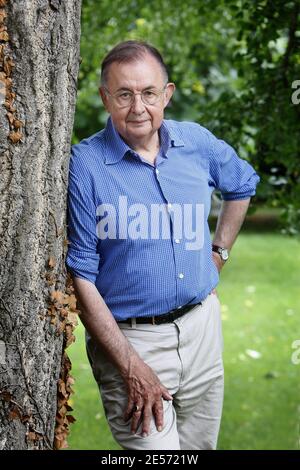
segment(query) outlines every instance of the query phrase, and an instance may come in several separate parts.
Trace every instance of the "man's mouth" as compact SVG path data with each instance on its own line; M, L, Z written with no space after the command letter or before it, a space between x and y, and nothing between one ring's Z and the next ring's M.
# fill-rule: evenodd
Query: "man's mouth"
M126 122L133 123L143 123L148 121L146 120L140 121L130 120Z

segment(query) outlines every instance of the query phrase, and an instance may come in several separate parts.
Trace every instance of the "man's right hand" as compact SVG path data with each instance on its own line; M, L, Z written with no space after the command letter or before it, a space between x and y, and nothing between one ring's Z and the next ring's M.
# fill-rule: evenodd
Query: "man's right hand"
M152 414L154 417L155 423L158 430L163 427L163 403L161 399L172 400L172 397L164 386L160 382L157 376L154 372L141 358L121 331L112 314L94 284L86 280L74 277L74 284L77 298L80 302L81 308L81 313L80 318L87 330L109 359L118 369L127 387L128 395L128 404L124 416L126 421L132 416L131 430L135 433L141 420L142 422L142 434L149 433ZM138 406L138 411L133 410Z
M140 423L142 423L142 436L145 437L149 434L152 415L153 415L156 427L158 431L162 430L164 423L164 412L162 399L172 400L173 398L165 387L161 383L154 371L144 362L137 356L133 356L130 361L130 366L127 372L123 377L128 391L128 400L127 407L124 414L124 421L131 419L131 432L135 433Z

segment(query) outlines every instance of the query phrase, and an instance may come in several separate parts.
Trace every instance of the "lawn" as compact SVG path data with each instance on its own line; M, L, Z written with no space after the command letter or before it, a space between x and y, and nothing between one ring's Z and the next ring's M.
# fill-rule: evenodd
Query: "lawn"
M222 423L219 438L219 449L300 449L300 364L292 364L293 342L300 339L300 242L279 234L242 232L235 245L230 260L223 270L218 291L222 306L223 331L225 347L224 352L225 376L225 397ZM77 420L71 427L69 442L70 449L119 449L108 428L100 402L98 389L93 379L85 353L83 327L79 326L76 330L76 343L69 348L68 352L73 364L73 374L76 380L74 388L75 393L72 397L73 414Z

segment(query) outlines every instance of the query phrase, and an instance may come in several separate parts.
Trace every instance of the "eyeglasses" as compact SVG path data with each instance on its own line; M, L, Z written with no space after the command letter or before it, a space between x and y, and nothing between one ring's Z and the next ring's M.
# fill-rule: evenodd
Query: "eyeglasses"
M111 94L105 86L105 89L108 95L112 97L119 108L123 108L127 107L132 106L136 95L141 95L141 99L144 104L149 105L153 105L158 102L161 95L164 91L167 85L167 82L164 87L160 90L154 89L148 89L138 93L134 93L128 90L121 91L114 94Z

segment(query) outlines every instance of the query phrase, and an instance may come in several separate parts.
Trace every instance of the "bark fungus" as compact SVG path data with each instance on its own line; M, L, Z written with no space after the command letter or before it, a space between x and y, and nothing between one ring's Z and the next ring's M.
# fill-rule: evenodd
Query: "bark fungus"
M9 35L7 30L6 21L7 14L5 8L4 8L7 2L6 0L1 0L0 5L0 79L0 99L6 109L6 114L9 124L9 131L8 138L14 143L19 142L22 138L22 128L24 124L17 116L17 111L14 105L14 100L16 95L12 90L12 71L14 66L14 62L10 56L9 45Z

